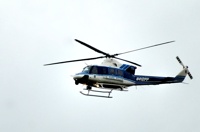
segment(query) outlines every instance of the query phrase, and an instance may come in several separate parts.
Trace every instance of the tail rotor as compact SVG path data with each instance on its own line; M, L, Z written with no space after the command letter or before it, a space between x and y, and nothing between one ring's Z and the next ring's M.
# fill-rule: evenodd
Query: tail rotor
M176 58L181 65L182 65L184 70L185 70L185 74L186 74L191 78L189 79L193 79L193 77L190 72L187 65L186 67L182 62L178 56Z

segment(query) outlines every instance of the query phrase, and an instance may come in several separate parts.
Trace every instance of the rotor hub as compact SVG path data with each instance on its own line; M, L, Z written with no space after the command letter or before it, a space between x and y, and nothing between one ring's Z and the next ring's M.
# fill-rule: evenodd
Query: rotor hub
M104 66L118 67L119 68L122 64L115 59L111 58L107 58L100 64Z

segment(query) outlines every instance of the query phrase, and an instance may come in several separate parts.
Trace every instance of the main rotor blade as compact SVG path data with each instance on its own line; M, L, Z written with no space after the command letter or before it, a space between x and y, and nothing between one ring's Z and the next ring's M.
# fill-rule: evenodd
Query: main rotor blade
M47 64L43 65L45 66L51 65L60 64L67 63L80 61L91 60L103 58L105 58L105 56L99 56L101 57L88 58L82 59L73 60L67 61L59 62Z
M141 50L149 48L158 46L163 45L174 42L176 41L168 41L170 42L166 42L162 43L149 46L137 49L129 51L116 54L114 54L114 56L118 56L119 55L128 53Z
M134 62L133 62L123 59L116 57L114 57L114 58L127 62L138 66L141 67L141 65Z
M76 39L74 40L85 46L97 52L107 56L111 56L109 54L102 51L96 48L91 46L91 45L85 43L79 40Z

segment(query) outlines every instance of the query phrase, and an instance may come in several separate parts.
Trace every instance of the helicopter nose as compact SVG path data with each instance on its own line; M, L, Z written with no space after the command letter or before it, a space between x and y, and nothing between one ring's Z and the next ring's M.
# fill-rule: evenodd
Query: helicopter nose
M76 75L72 78L75 80L75 84L78 85L79 83L86 84L88 82L89 76L87 75Z
M83 75L74 75L73 78L74 80L79 79L83 77Z

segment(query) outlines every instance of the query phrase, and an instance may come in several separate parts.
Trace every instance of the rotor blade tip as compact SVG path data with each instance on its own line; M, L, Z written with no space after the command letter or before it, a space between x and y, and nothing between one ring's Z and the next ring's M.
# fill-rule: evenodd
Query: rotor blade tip
M79 40L75 39L73 39L77 42L79 42Z

